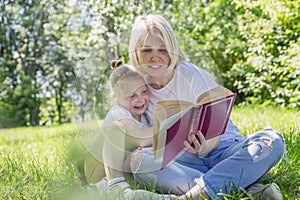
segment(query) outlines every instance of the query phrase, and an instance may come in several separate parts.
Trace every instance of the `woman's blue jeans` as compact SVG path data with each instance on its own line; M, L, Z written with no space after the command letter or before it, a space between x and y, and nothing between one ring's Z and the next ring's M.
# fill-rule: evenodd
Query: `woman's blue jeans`
M138 164L132 170L135 180L139 182L155 188L159 191L168 192L175 194L183 194L198 183L211 198L217 199L218 193L228 194L230 192L239 190L241 188L245 188L264 176L280 159L285 152L285 142L283 136L269 127L256 133L243 141L222 141L216 150L212 152L205 157L200 157L196 154L192 154L188 152L184 152L162 170L160 169L161 163L155 161L153 155L152 148L139 148L132 154L131 162L138 158Z

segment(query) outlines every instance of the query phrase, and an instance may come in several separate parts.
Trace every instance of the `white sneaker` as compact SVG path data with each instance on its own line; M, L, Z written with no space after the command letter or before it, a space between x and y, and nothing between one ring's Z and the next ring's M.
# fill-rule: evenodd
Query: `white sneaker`
M266 184L266 185L258 183L255 183L248 187L248 194L251 194L255 199L266 200L283 200L283 197L280 189L278 185L275 183Z

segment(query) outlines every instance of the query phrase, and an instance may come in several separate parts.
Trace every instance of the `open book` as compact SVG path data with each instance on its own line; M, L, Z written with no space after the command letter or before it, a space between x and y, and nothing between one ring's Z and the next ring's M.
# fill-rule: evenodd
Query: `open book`
M188 139L190 134L195 134L199 129L206 139L209 139L224 133L228 122L229 118L236 96L236 94L221 86L217 86L217 87L207 91L198 97L197 104L185 101L177 100L160 100L156 102L154 110L154 125L153 148L154 156L156 161L162 161L162 169L179 154L184 148L183 142Z

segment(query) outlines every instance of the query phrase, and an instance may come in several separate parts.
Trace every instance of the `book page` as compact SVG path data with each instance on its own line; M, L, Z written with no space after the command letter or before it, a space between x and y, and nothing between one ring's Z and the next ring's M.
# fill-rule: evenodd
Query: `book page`
M156 102L154 110L154 116L161 121L162 121L183 110L190 107L195 106L195 104L190 102L178 100L160 100Z
M234 94L231 91L226 88L222 86L218 86L214 88L205 92L199 96L197 100L197 104L200 105L213 101L218 99L225 98L225 97Z

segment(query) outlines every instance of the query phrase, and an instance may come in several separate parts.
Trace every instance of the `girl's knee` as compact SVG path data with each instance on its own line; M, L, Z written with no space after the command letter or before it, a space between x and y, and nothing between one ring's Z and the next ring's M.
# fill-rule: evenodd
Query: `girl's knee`
M139 167L143 158L144 154L143 150L142 149L138 149L134 151L131 156L130 167L132 173L136 173L139 169Z
M132 153L130 163L130 167L131 171L133 174L138 173L146 173L155 171L160 169L161 167L161 163L156 161L154 158L152 148L138 148Z

